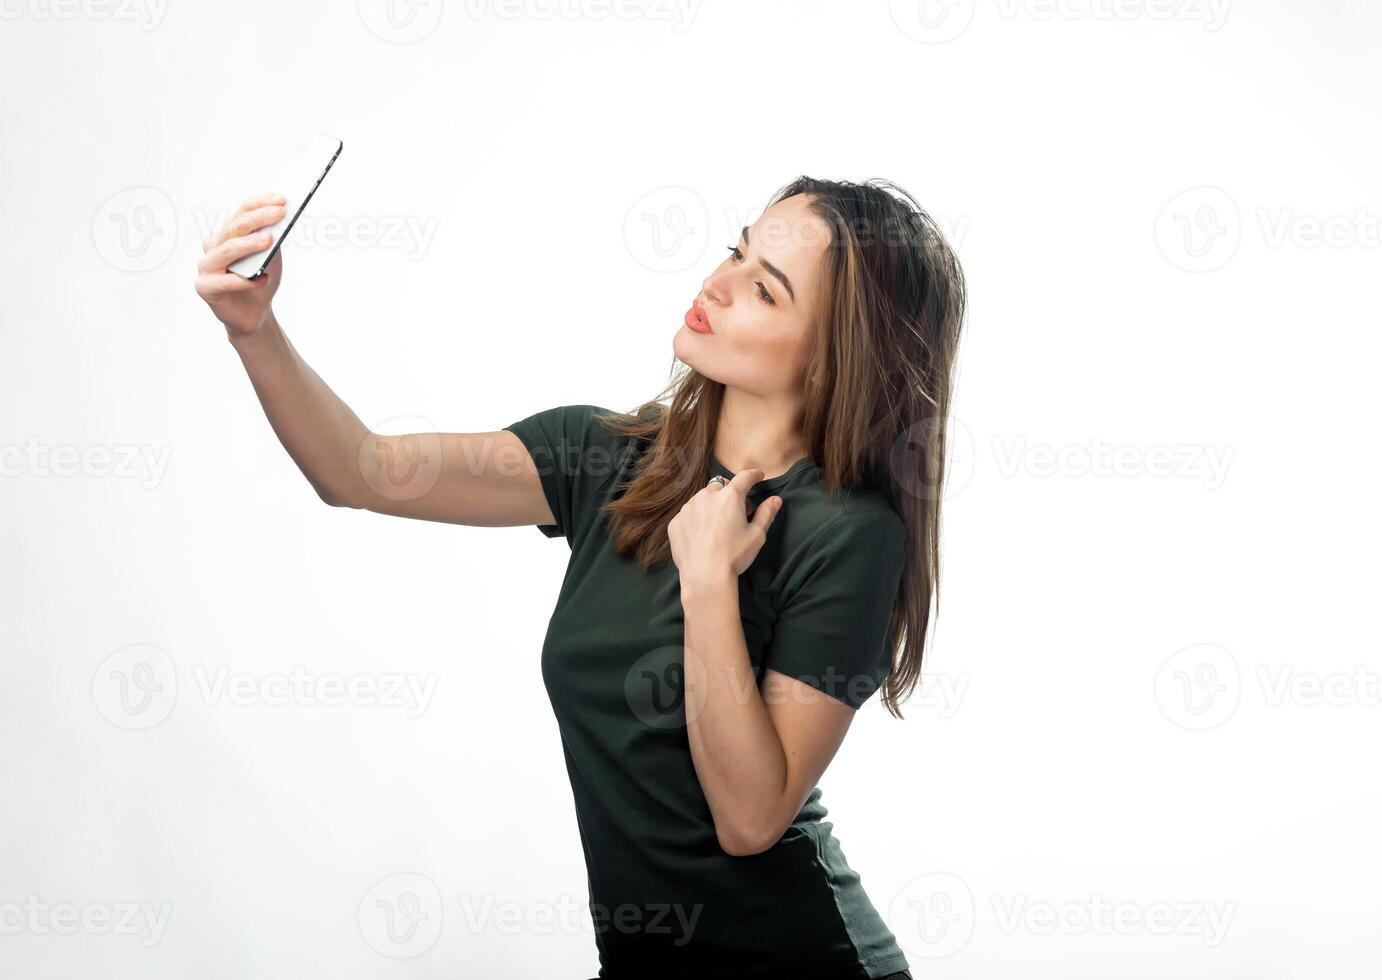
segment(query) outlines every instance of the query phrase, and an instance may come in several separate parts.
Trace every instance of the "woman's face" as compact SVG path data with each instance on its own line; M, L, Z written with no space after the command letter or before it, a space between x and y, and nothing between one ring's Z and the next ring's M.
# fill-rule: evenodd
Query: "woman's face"
M741 235L733 252L726 248L724 260L704 280L697 300L712 331L698 332L684 322L672 339L677 359L716 381L766 397L800 389L800 378L820 311L822 289L819 277L829 234L827 226L808 209L807 195L795 195L773 204Z

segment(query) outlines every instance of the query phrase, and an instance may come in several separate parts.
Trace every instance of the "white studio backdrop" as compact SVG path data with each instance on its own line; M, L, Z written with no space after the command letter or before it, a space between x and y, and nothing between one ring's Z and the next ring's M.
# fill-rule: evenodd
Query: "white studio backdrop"
M667 380L679 317L737 233L795 175L894 179L935 216L960 254L972 295L959 369L939 622L923 688L895 721L872 699L822 782L836 835L920 978L1374 977L1382 807L1373 758L1379 735L1377 302L1382 8L1361 1L954 0L949 3L527 0L416 4L2 1L1 19L0 596L0 976L20 978L588 978L597 967L570 791L537 660L569 550L531 527L470 529L326 507L276 441L222 328L193 290L202 240L245 196L267 189L284 147L314 129L340 136L345 150L288 243L276 311L301 354L375 431L487 431L559 403L633 407Z

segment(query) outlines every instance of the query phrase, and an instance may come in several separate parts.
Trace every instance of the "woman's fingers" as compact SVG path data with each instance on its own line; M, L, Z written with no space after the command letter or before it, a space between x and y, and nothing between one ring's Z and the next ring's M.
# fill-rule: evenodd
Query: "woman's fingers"
M229 264L242 257L268 247L272 241L272 233L260 232L227 240L206 253L198 262L197 267L200 272L214 272L225 271Z
M231 238L242 236L256 229L278 221L283 215L285 202L282 196L270 194L259 198L249 198L241 207L225 224L204 241L204 252L207 252Z
M247 235L258 229L275 223L283 216L284 208L280 205L269 205L237 214L228 225L222 240Z
M240 206L240 210L244 211L263 206L263 205L276 202L282 203L284 200L283 195L275 192L265 192L265 193L254 195L245 199Z

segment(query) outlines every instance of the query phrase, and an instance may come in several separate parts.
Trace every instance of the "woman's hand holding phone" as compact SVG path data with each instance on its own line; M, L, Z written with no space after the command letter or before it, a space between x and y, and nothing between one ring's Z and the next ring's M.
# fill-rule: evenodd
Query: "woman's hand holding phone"
M226 328L231 340L258 332L272 316L270 305L282 277L282 249L277 251L261 277L251 280L227 270L229 265L242 257L260 251L273 242L271 233L259 231L278 222L283 216L286 202L283 194L267 193L246 199L235 214L204 243L204 256L199 260L196 290Z

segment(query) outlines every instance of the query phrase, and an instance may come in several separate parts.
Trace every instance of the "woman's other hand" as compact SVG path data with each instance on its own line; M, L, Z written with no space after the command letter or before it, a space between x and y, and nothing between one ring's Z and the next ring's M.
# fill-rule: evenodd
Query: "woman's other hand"
M683 581L716 581L729 572L736 578L752 563L766 540L767 531L781 505L781 497L770 497L759 503L750 521L747 516L747 491L764 477L764 470L751 467L736 473L732 480L722 486L716 481L710 482L687 501L667 526L673 560Z

